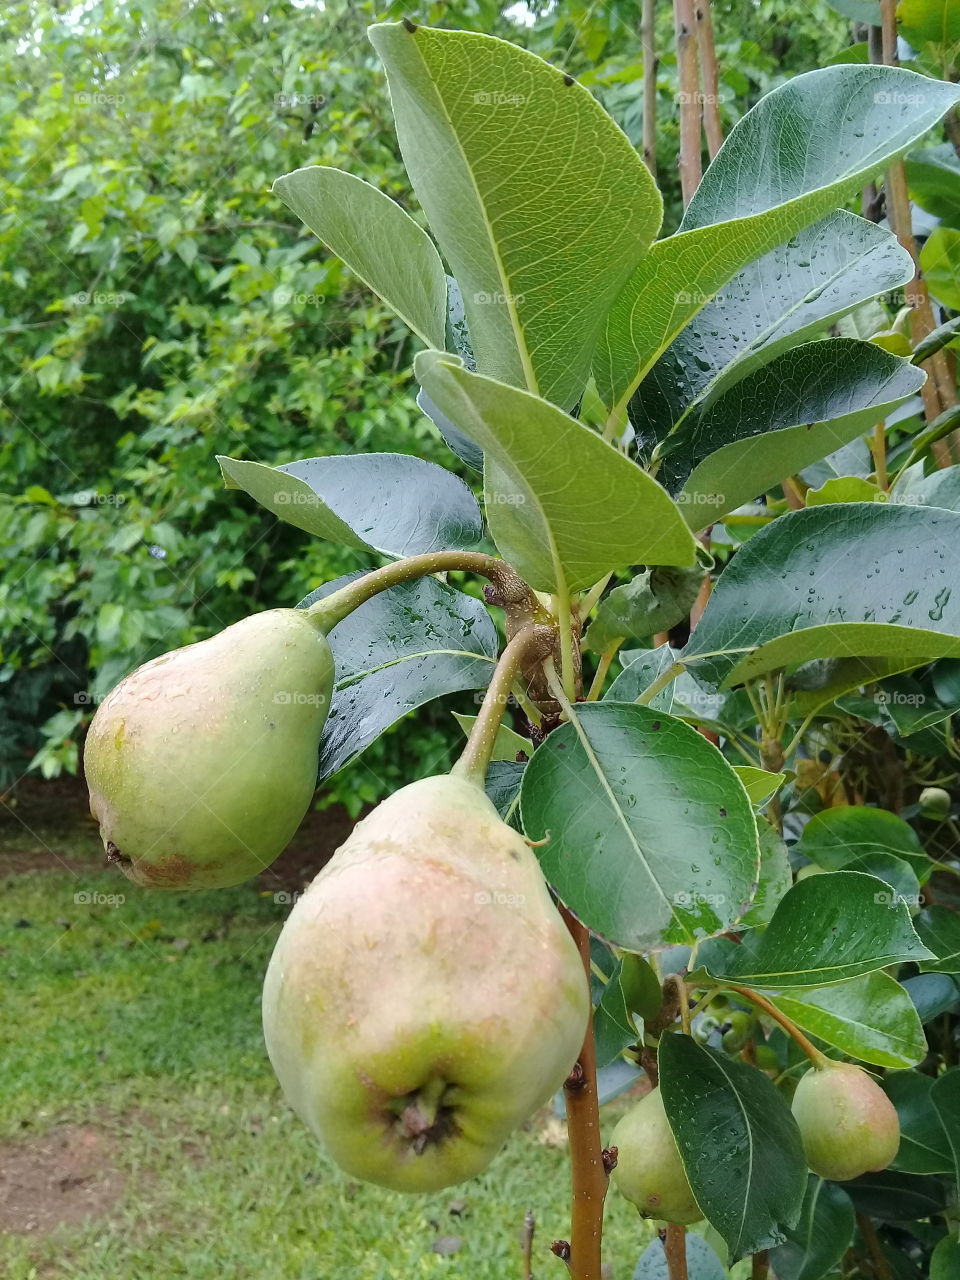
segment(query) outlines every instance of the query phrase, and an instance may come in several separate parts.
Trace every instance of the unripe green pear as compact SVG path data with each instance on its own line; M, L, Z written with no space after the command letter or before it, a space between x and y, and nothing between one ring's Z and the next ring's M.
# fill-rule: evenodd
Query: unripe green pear
M847 1181L868 1172L876 1172L887 1168L896 1156L900 1143L900 1130L897 1112L885 1093L868 1074L853 1064L828 1062L822 1067L814 1067L805 1074L797 1085L792 1104L793 1113L798 1123L809 1168L821 1177L836 1181Z
M724 1050L731 1053L738 1053L743 1049L750 1038L754 1028L755 1020L752 1014L742 1010L732 1010L723 1024L722 1043Z
M661 984L654 969L643 956L626 951L621 958L620 982L626 1008L648 1021L659 1013L662 1002Z
M618 1149L617 1163L611 1176L622 1194L636 1206L642 1216L680 1225L688 1225L701 1220L703 1215L693 1195L664 1108L660 1089L656 1088L639 1101L617 1124L610 1143Z
M530 847L500 816L480 787L456 776L423 779L398 790L364 819L300 898L285 924L266 972L262 1017L268 1053L287 1100L347 1174L397 1190L423 1193L454 1185L485 1170L511 1133L561 1088L580 1052L589 1020L589 986L577 946L560 918Z
M332 691L333 660L325 635L305 612L281 608L250 616L207 640L170 652L149 662L124 679L100 705L88 730L83 761L92 807L109 858L135 883L154 888L199 889L229 886L248 879L269 866L289 842L308 809L316 784L318 747Z
M949 817L952 801L949 793L941 787L927 787L922 790L919 799L919 807L921 816L928 819L942 821Z

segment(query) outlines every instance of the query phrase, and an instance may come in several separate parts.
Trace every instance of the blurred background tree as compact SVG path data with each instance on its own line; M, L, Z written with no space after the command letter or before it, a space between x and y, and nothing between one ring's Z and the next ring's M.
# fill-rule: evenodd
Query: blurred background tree
M0 20L0 168L5 176L0 236L0 786L8 787L30 769L49 777L78 768L78 743L94 704L121 676L158 652L202 638L258 608L293 604L322 580L364 566L355 553L310 539L221 487L213 455L221 452L272 463L351 450L407 452L450 461L432 426L415 407L409 370L415 346L407 331L269 193L275 176L312 162L341 166L375 183L414 212L399 162L383 77L364 33L368 22L409 11L419 22L494 32L526 45L584 80L640 146L643 98L639 0L499 6L482 0L376 9L371 4L234 1L224 6L169 0L72 5L30 0L6 5ZM839 56L851 39L850 23L823 2L798 7L786 0L722 0L714 6L724 128L778 80ZM432 771L456 733L436 706L384 739L324 792L356 812L401 780ZM677 88L671 5L657 5L658 175L665 194L667 231L679 221Z

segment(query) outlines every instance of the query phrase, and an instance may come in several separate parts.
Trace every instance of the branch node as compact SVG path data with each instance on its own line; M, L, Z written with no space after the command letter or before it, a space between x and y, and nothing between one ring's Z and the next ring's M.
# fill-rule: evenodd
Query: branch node
M618 1161L618 1147L610 1147L602 1149L601 1154L601 1158L604 1170L608 1177L617 1165Z
M571 1257L571 1247L569 1242L565 1240L555 1240L551 1245L551 1252L563 1261L569 1264Z

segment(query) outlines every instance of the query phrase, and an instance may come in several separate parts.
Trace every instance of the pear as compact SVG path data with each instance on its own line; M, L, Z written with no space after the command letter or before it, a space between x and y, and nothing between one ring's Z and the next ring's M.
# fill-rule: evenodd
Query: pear
M878 1084L855 1064L825 1061L823 1066L811 1068L799 1081L792 1103L793 1113L799 1127L809 1168L824 1179L846 1182L863 1174L885 1170L896 1156L900 1143L899 1119L895 1108Z
M694 1197L666 1116L660 1090L656 1088L638 1102L617 1124L610 1144L618 1149L617 1163L611 1175L620 1192L637 1207L641 1216L679 1225L688 1225L701 1220L703 1215Z
M328 643L317 622L303 612L281 608L251 616L208 639L151 660L123 680L100 705L89 728L84 749L84 765L92 815L98 820L107 855L136 883L153 888L200 889L229 886L252 877L269 865L289 842L309 807L316 785L318 746L332 691L333 662Z
M589 1019L589 988L580 955L548 892L535 856L477 785L458 776L423 778L394 793L361 822L301 897L285 923L267 970L263 996L264 1033L271 1062L290 1105L349 1175L397 1190L424 1193L460 1183L487 1168L509 1135L560 1089L579 1056Z

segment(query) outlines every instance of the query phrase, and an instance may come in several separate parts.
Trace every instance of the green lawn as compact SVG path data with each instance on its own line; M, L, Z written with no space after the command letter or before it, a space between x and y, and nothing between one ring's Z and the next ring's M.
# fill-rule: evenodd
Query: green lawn
M54 1276L116 1280L245 1280L317 1280L341 1276L364 1280L442 1276L497 1280L521 1275L518 1236L527 1207L537 1215L536 1275L550 1276L563 1268L548 1254L549 1241L567 1233L565 1149L544 1142L549 1116L538 1117L526 1132L516 1135L485 1177L438 1195L410 1198L351 1182L335 1169L282 1101L263 1049L258 1008L262 973L286 909L252 887L191 895L147 893L91 862L92 871L46 870L4 877L0 945L4 993L0 1070L0 1163L70 1126L92 1127L100 1137L98 1149L115 1168L116 1196L89 1221L0 1237L0 1273L9 1280ZM618 1280L627 1280L649 1230L614 1193L608 1202L608 1253ZM460 1236L460 1251L443 1257L432 1250L440 1236ZM125 896L122 904L88 899L96 894Z

